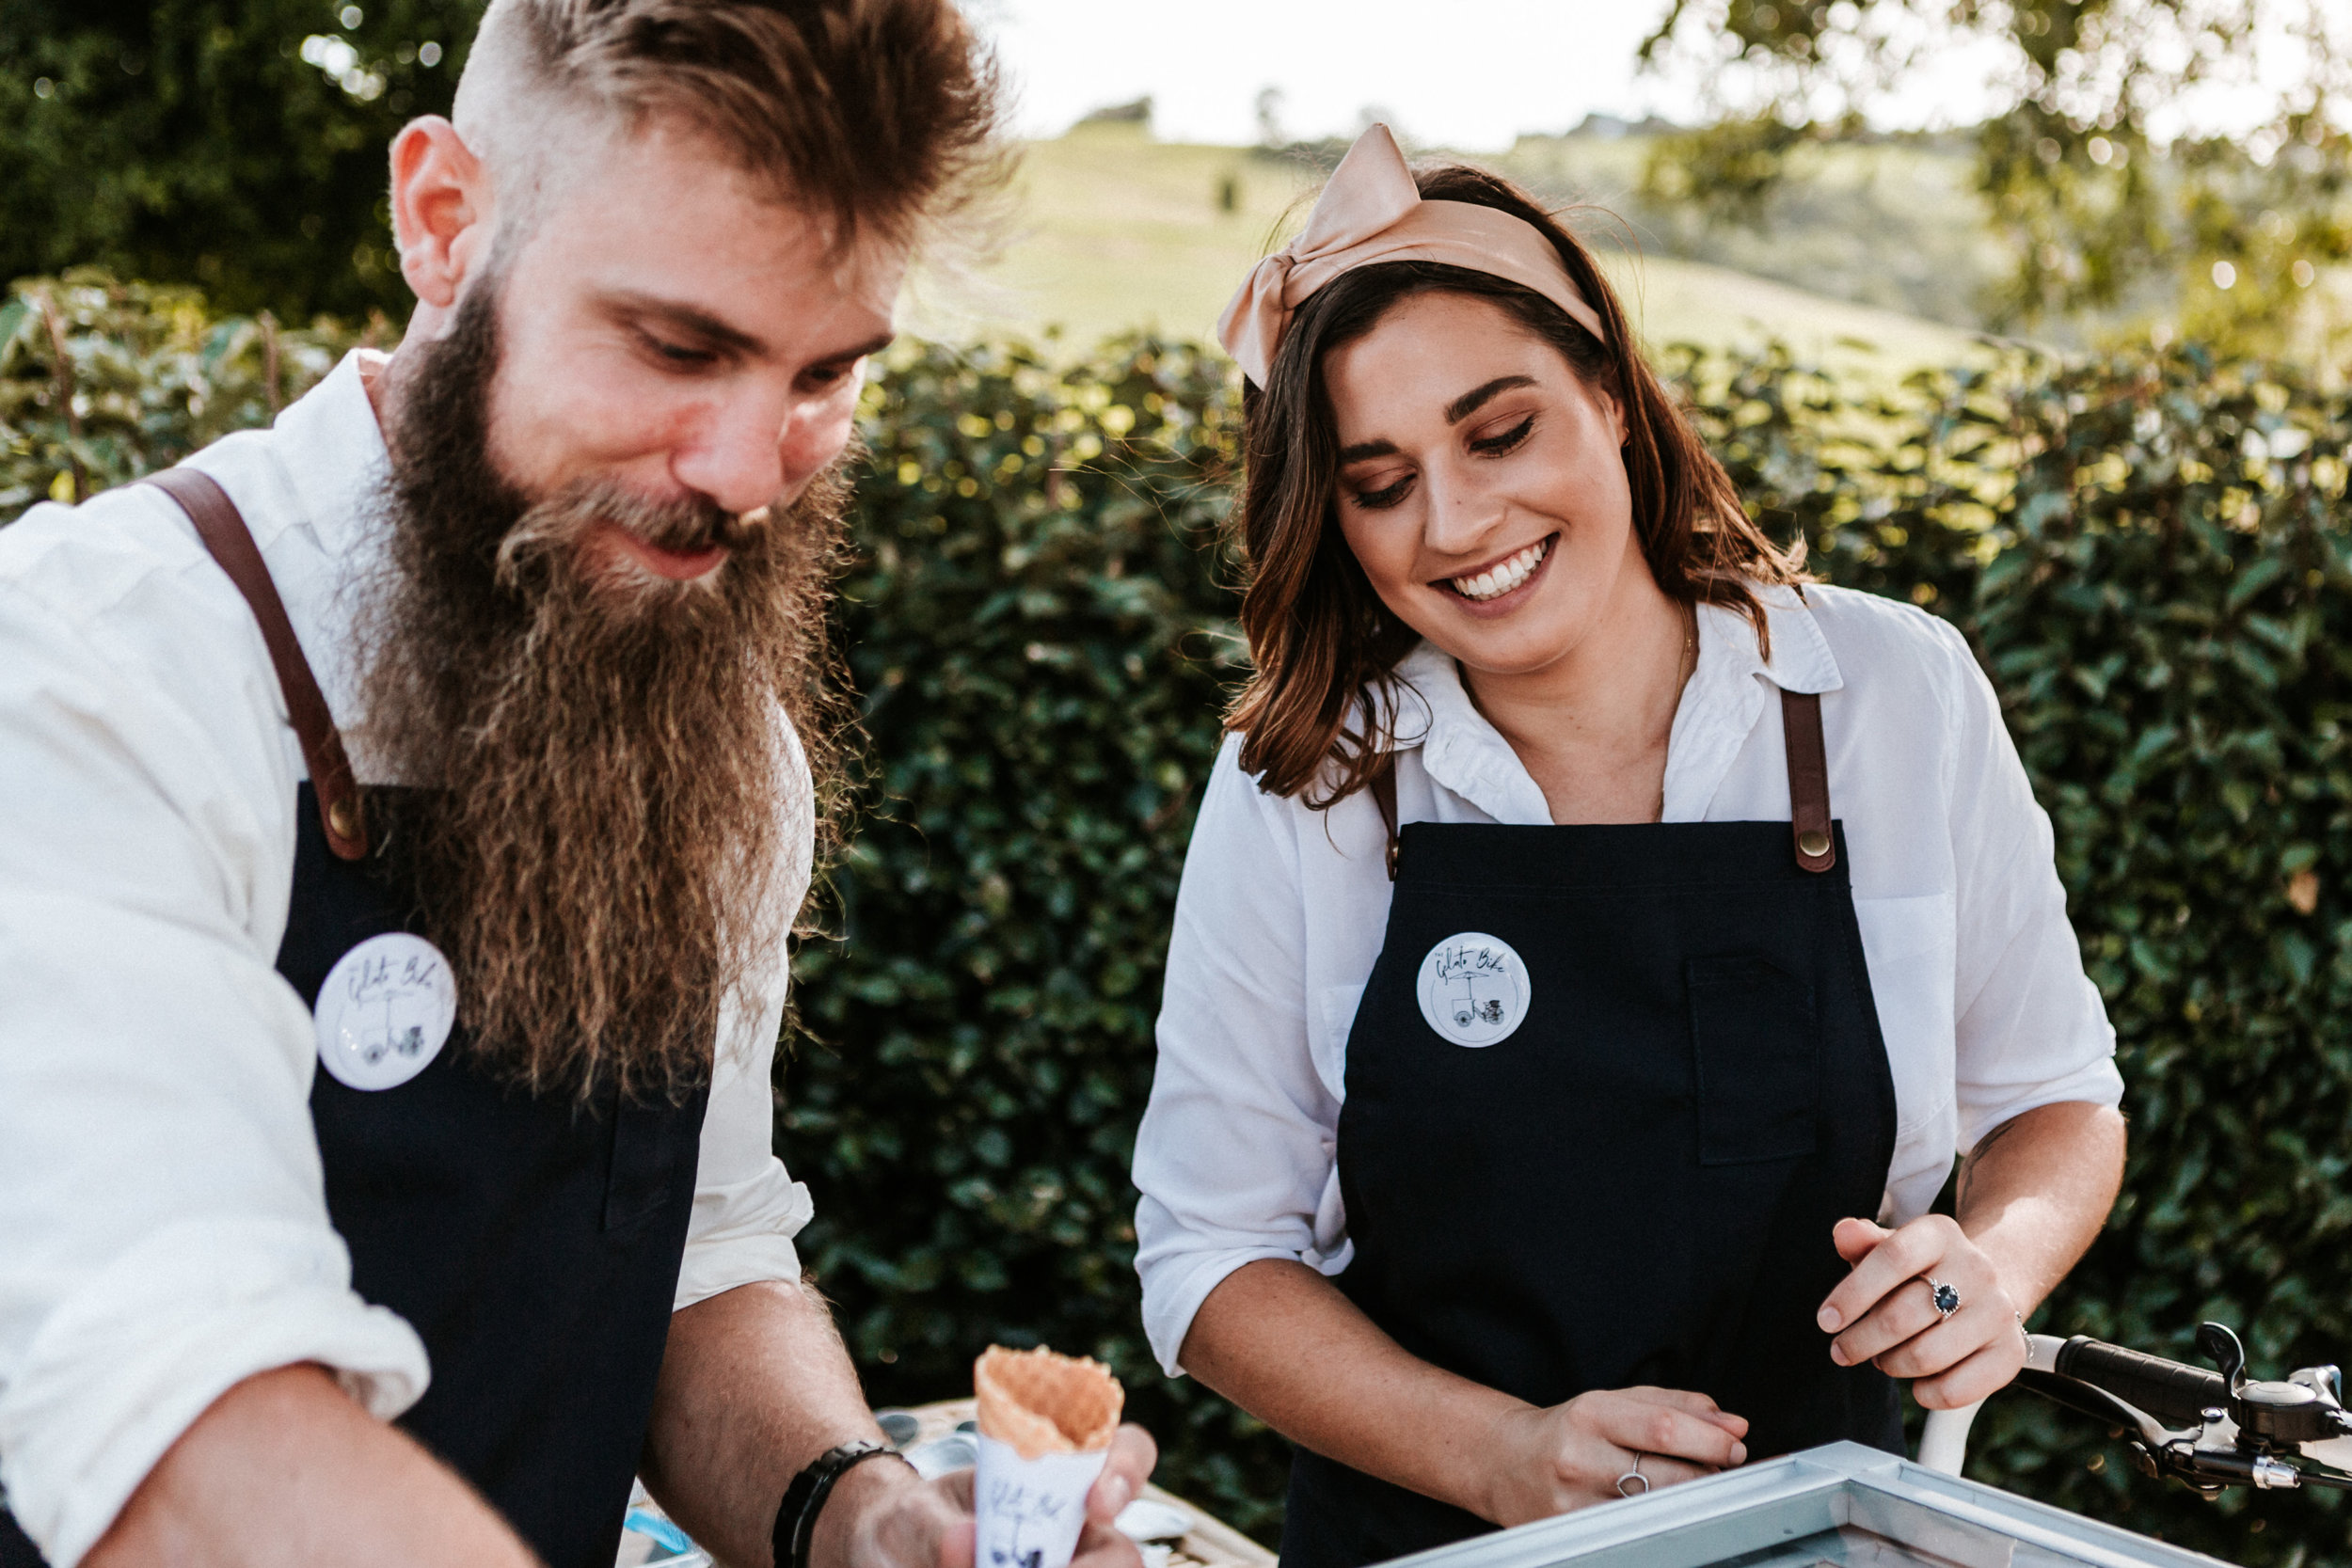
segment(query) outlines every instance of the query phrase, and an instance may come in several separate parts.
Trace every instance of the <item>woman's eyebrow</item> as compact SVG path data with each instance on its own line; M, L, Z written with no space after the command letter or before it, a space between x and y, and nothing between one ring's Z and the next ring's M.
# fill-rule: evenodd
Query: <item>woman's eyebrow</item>
M1523 374L1511 374L1495 378L1462 395L1446 406L1444 416L1448 425L1459 423L1502 392L1518 388L1537 386L1535 378ZM1398 449L1388 439L1377 439L1344 447L1339 454L1339 463L1343 466L1365 459L1395 454Z
M1455 424L1468 418L1494 397L1506 390L1537 385L1533 377L1522 374L1513 374L1496 378L1462 395L1446 406L1443 414L1448 424Z

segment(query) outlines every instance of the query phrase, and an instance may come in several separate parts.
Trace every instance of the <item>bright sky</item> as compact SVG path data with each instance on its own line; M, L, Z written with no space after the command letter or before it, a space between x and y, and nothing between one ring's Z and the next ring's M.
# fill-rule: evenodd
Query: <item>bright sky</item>
M1371 108L1412 140L1470 150L1506 148L1519 132L1564 132L1596 110L1634 119L1650 111L1687 124L1704 117L1692 76L1637 73L1634 54L1669 0L1184 0L1180 6L1122 0L964 0L969 10L995 41L1017 88L1021 135L1056 136L1089 110L1152 95L1159 138L1234 145L1258 141L1257 97L1268 86L1280 90L1279 129L1293 137L1355 134ZM1891 129L1973 123L1998 106L1989 85L1998 52L1945 45L1895 94L1868 104L1868 118ZM2150 129L2163 138L2192 123L2227 131L2265 119L2275 98L2217 82L2153 117ZM2260 77L2294 63L2283 31L2292 5L2268 7ZM2352 43L2352 6L2339 1L2332 25Z
M1665 10L1666 0L1186 0L1180 6L1134 4L1132 0L967 0L970 10L995 40L1019 91L1021 132L1029 136L1055 136L1089 109L1152 95L1156 134L1164 140L1246 144L1257 141L1256 98L1269 85L1281 91L1280 126L1293 137L1355 133L1366 108L1375 108L1413 140L1470 150L1506 148L1519 132L1565 132L1595 110L1637 119L1649 109L1686 123L1700 117L1686 84L1635 72L1635 50Z

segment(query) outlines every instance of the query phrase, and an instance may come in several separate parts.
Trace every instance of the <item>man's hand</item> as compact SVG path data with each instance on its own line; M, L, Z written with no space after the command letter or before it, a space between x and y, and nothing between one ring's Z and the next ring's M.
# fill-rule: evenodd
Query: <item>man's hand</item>
M964 1469L925 1483L901 1468L878 1460L858 1466L842 1481L821 1515L811 1553L818 1568L973 1568L975 1527L972 1470ZM1141 1428L1130 1425L1116 1433L1108 1460L1088 1497L1088 1523L1078 1544L1073 1568L1138 1568L1140 1549L1113 1528L1118 1513L1137 1495L1156 1462L1156 1444ZM841 1494L861 1472L886 1472L849 1497Z
M1949 1216L1927 1215L1893 1232L1861 1218L1841 1220L1833 1232L1834 1244L1854 1270L1828 1297L1818 1315L1821 1328L1836 1334L1829 1354L1843 1367L1870 1361L1891 1377L1914 1380L1913 1396L1926 1409L1957 1408L1971 1404L2009 1384L2026 1362L2026 1346L2020 1308L2003 1285L1995 1264ZM1931 1277L1959 1291L1961 1306L1947 1320L1936 1310L1927 1280Z

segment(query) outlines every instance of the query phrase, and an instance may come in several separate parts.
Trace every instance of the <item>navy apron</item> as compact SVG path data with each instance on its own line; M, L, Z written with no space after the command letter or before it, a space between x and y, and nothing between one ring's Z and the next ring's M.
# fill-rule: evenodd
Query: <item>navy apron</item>
M432 1370L427 1393L396 1421L491 1502L548 1568L612 1568L649 1418L693 1198L707 1088L679 1103L637 1103L607 1090L584 1103L568 1088L537 1095L501 1082L482 1061L461 1022L422 1072L389 1090L356 1091L319 1069L310 1099L331 1221L350 1250L356 1292L403 1317L424 1340ZM380 857L337 853L332 819L308 781L300 785L293 900L276 968L310 1006L340 957L373 936L417 928ZM170 493L194 514L216 556L222 518L210 496L186 492L182 469ZM43 1560L8 1516L0 1511L0 1568ZM258 555L225 565L250 599Z
M1873 1367L1837 1368L1814 1314L1848 1270L1831 1243L1837 1219L1878 1214L1896 1141L1895 1094L1868 982L1838 827L1830 820L1816 697L1785 699L1795 827L1774 821L1581 826L1408 825L1392 832L1393 896L1385 937L1347 1042L1336 1164L1355 1255L1335 1283L1411 1354L1541 1407L1593 1390L1645 1385L1704 1392L1749 1422L1752 1460L1843 1438L1901 1451L1896 1386ZM1299 1449L1295 1457L1283 1538L1283 1568L1355 1568L1491 1530L1486 1520ZM1452 1043L1426 1022L1416 989L1426 954L1465 932L1498 938L1519 955L1530 986L1525 1018L1506 1038L1479 1050ZM1392 772L1378 782L1383 813L1394 823Z
M316 1071L310 1100L331 1219L352 1252L354 1290L403 1317L425 1340L433 1375L425 1396L397 1421L489 1499L549 1568L611 1568L639 1461L666 1338L694 1190L707 1089L679 1105L637 1103L608 1089L584 1105L565 1088L533 1096L485 1069L462 1022L421 1073L393 1089L361 1092ZM380 933L414 929L378 863L345 862L331 853L307 783L299 811L294 899L277 968L310 1006L333 964L354 945Z

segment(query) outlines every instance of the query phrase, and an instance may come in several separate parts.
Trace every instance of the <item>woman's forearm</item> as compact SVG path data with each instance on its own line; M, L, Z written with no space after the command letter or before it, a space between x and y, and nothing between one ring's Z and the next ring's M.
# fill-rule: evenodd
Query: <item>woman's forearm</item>
M1958 1181L1956 1216L1963 1230L1994 1264L2003 1286L2021 1313L2030 1315L2081 1257L2105 1223L2117 1196L2123 1166L2125 1133L2123 1118L2113 1107L2076 1101L2045 1104L2005 1122L1985 1136L1963 1161Z
M1500 1419L1528 1408L1521 1402L1431 1365L1404 1351L1324 1276L1301 1263L1261 1259L1230 1275L1202 1304L1182 1345L1185 1370L1294 1441L1327 1458L1487 1517L1493 1516L1484 1483L1492 1468L1493 1430Z

